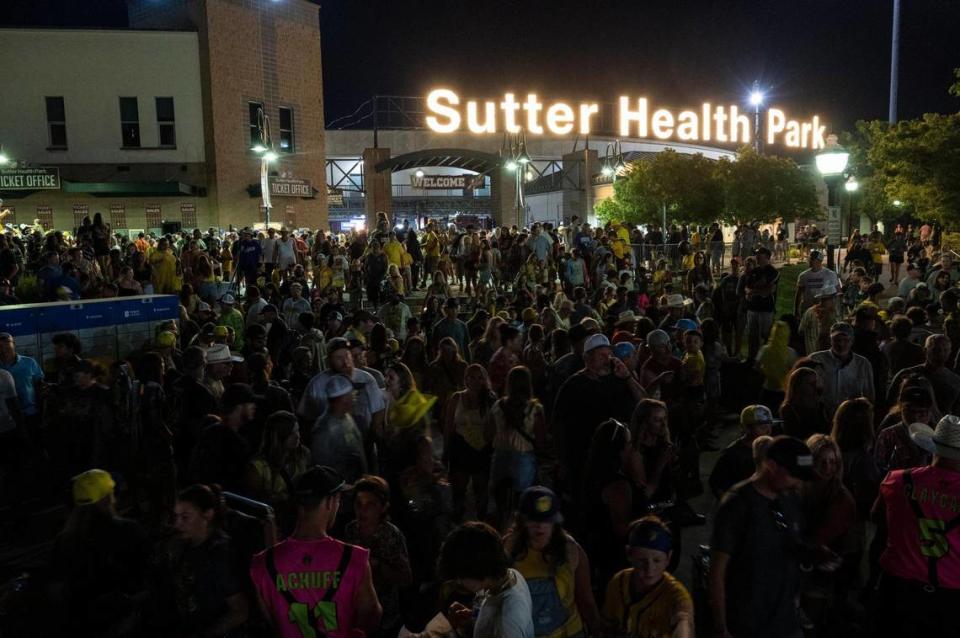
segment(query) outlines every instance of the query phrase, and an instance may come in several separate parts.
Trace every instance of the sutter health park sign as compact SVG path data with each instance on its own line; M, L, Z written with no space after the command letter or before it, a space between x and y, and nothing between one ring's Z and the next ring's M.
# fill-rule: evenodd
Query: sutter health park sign
M464 100L451 89L438 88L427 94L426 126L437 133L451 133L463 130L478 134L524 133L529 136L552 135L591 134L600 114L600 104L595 102L570 103L562 101L545 102L532 92L523 99L512 93L505 93L502 100ZM619 136L705 143L749 144L753 140L754 112L736 105L703 103L699 107L681 110L661 108L645 97L620 96L616 105L616 131ZM820 149L825 147L826 127L817 116L802 120L791 118L782 109L771 106L764 109L762 133L767 144L799 149Z
M0 169L0 190L58 190L61 186L59 168L42 167L31 168Z

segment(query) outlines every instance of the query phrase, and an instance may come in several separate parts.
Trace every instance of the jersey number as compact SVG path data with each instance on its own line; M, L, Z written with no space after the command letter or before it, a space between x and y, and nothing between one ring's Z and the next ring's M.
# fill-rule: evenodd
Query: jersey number
M948 553L949 545L946 538L946 529L945 522L941 520L924 518L918 519L920 535L920 549L922 554L929 558L940 558Z
M318 632L311 621L311 613L307 604L298 602L290 605L289 610L289 619L299 627L303 638L319 638L326 633ZM319 625L322 621L323 631L333 631L338 629L337 614L337 607L335 602L321 601L315 604L312 616L317 619Z

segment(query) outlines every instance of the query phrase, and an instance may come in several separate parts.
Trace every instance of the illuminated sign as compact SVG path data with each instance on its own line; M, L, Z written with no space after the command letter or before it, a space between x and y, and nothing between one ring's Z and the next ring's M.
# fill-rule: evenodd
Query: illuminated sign
M290 197L313 198L313 192L311 182L308 180L298 178L274 176L269 178L270 194L279 197Z
M484 184L483 176L463 174L464 175L411 175L411 187L417 189L467 189L482 188Z
M532 136L549 135L591 134L594 122L600 112L600 104L595 102L574 104L558 101L547 103L531 92L522 102L512 93L505 93L502 101L462 100L453 90L440 88L429 92L426 101L427 107L426 126L437 133L452 133L464 129L475 134L524 133ZM742 111L739 106L705 103L698 109L673 110L653 107L647 97L635 98L620 96L617 105L617 132L620 136L691 142L711 142L737 144L750 144L753 132L753 113ZM791 118L780 108L770 107L764 113L764 132L767 145L781 144L789 148L808 149L824 149L826 128L817 115L803 121Z
M0 169L0 190L57 190L61 188L59 168L53 167L30 167L26 168L18 168Z

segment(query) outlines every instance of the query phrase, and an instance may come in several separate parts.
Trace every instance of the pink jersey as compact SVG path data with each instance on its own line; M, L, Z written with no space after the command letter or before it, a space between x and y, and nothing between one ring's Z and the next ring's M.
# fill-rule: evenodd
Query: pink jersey
M938 586L951 589L960 589L960 492L960 472L929 466L907 470L896 470L889 473L880 486L880 494L885 506L888 535L887 543L879 562L884 571L899 578L931 584L931 567L935 567ZM904 475L910 473L909 479Z
M328 538L305 540L290 538L254 556L251 566L251 577L281 638L346 638L350 637L354 615L354 600L367 567L369 550ZM345 551L349 551L348 559L344 567ZM329 592L332 587L335 591L331 598Z

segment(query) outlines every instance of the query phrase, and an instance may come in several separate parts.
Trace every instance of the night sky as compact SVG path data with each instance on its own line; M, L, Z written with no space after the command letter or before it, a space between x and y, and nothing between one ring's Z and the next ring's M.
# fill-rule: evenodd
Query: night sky
M857 119L887 118L892 0L578 0L471 1L329 0L322 3L321 21L327 121L349 113L372 95L424 95L428 89L441 84L457 89L463 97L499 97L508 89L522 94L533 89L544 98L615 100L618 95L646 96L665 107L695 106L704 101L742 101L755 78L770 92L771 100L798 117L818 113L837 130L849 129ZM954 67L960 67L960 0L901 0L900 118L915 117L925 112L957 112L960 100L947 94ZM125 6L122 0L7 0L0 15L1 26L126 26Z

